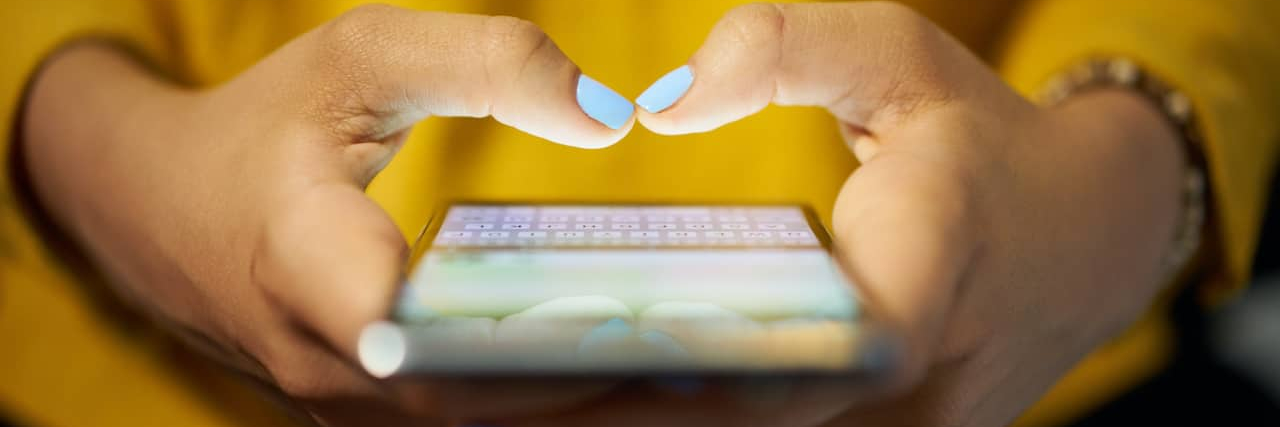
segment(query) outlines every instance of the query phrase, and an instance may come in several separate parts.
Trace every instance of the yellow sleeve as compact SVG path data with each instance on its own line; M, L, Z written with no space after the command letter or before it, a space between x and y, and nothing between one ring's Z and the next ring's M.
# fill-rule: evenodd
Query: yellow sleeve
M26 227L18 223L19 215L13 168L17 158L14 149L19 115L26 87L44 59L57 49L70 41L87 38L108 39L143 52L157 52L161 46L161 38L151 23L151 14L146 2L138 0L63 0L53 1L24 2L0 8L0 27L5 29L5 36L0 39L0 110L3 120L0 124L4 137L0 142L0 153L4 160L0 167L0 222L0 256L10 259L28 255L18 246L19 234L26 232Z
M1090 56L1111 55L1133 59L1159 78L1191 97L1205 144L1213 201L1209 244L1211 270L1208 282L1201 288L1203 300L1211 304L1225 300L1241 288L1247 280L1265 206L1267 190L1280 143L1280 49L1280 2L1273 0L1030 0L1014 24L999 63L1002 73L1019 91L1028 94L1037 92L1050 76Z
M33 425L66 426L176 425L198 427L292 425L279 410L246 391L246 387L200 357L191 357L155 329L127 322L112 315L85 291L85 278L68 269L26 213L16 185L16 133L25 90L43 62L51 54L68 43L86 38L107 39L130 49L167 69L172 69L173 47L167 32L172 21L165 2L146 0L56 0L17 2L0 7L0 93L1 128L4 136L0 141L0 277L0 405L5 416ZM212 395L225 396L217 401L208 398Z

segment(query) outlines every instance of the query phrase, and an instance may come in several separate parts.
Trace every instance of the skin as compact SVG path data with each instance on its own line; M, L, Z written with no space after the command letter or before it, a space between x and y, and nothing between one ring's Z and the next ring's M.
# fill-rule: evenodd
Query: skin
M909 9L882 2L739 7L726 14L689 62L696 77L688 95L660 114L638 112L639 123L664 135L709 131L773 104L824 106L836 119L863 166L851 175L836 203L833 232L851 272L904 339L904 364L880 383L817 379L777 383L720 379L692 396L617 380L426 379L389 385L369 378L353 362L359 329L387 312L407 248L391 219L361 191L394 154L411 125L430 116L487 117L552 141L583 147L608 147L631 129L611 130L583 115L572 98L578 70L535 25L511 18L417 12L382 6L357 9L294 40L223 86L194 90L169 83L109 46L82 43L53 56L33 83L25 110L21 154L40 202L109 277L117 293L230 364L271 384L317 422L327 425L425 425L459 422L511 425L867 425L996 426L1010 422L1091 349L1118 333L1144 312L1165 279L1160 261L1176 230L1183 158L1176 135L1155 109L1131 92L1103 91L1083 94L1054 109L1039 108L1018 96L958 42Z

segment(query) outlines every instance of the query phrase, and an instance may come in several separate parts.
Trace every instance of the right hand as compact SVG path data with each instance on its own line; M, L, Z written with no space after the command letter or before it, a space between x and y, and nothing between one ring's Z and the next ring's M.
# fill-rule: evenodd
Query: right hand
M325 425L422 425L422 421L524 416L571 406L610 390L615 383L603 380L566 382L429 380L392 386L372 380L353 361L360 328L384 316L401 278L407 244L390 217L362 192L364 187L390 160L412 125L430 116L493 117L500 122L558 143L587 148L607 147L626 134L634 122L627 100L605 96L615 129L589 117L574 97L581 72L535 25L512 18L418 12L382 6L360 8L295 39L227 83L211 90L191 91L163 81L111 48L90 44L75 45L50 60L33 85L24 115L21 154L37 197L58 224L77 240L122 296L166 324L208 346L216 356L276 386Z

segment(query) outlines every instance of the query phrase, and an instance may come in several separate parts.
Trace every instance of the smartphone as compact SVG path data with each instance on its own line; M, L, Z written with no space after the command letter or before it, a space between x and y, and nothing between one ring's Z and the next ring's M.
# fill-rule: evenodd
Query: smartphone
M373 376L431 375L720 374L874 374L891 366L894 341L838 262L830 239L811 209L797 205L703 205L455 203L437 211L414 244L404 283L386 320L365 327L359 341L359 360Z

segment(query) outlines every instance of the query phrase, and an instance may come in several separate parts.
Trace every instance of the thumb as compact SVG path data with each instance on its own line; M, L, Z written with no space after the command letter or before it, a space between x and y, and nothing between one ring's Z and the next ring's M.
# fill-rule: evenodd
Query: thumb
M281 267L272 284L282 305L293 308L300 319L345 352L354 349L358 330L384 313L397 283L407 251L405 241L388 216L359 190L389 162L413 124L430 116L492 117L498 121L537 136L571 146L597 148L610 145L626 134L632 124L633 104L587 76L534 24L513 18L414 11L387 6L359 7L301 37L281 54L311 67L299 83L285 90L300 107L289 109L289 121L301 121L304 132L295 139L302 148L291 153L300 171L286 186L285 204L267 225L265 252Z
M907 115L954 96L949 85L942 84L940 64L961 63L972 66L971 58L952 58L966 54L963 50L935 49L937 45L953 43L946 34L906 7L886 2L854 2L817 4L752 4L732 9L713 28L702 46L686 64L658 80L637 99L640 123L658 134L703 133L760 111L769 104L824 107L843 123L871 133Z

